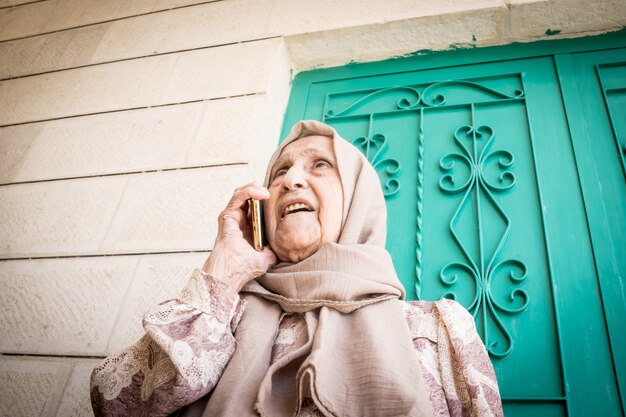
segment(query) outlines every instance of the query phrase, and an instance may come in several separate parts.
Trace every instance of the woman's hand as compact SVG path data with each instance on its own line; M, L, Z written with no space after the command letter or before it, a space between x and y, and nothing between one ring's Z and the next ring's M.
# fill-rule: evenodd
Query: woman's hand
M248 199L264 200L269 198L269 191L257 183L250 183L235 190L234 194L224 210L219 215L218 233L213 250L203 266L203 271L216 279L226 283L232 289L237 292L249 281L262 275L276 262L276 256L267 246L260 252L255 250L252 245L252 231L248 215Z

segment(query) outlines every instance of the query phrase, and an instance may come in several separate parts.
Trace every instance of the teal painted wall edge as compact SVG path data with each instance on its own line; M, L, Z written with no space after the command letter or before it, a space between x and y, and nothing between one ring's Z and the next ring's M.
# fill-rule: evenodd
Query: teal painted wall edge
M344 66L312 70L298 73L292 82L292 88L279 142L285 137L293 124L302 119L310 85L319 82L371 75L378 75L396 73L426 69L441 68L486 62L495 62L507 60L545 56L566 53L612 49L626 46L626 27L621 30L600 35L558 40L548 39L527 43L513 43L499 46L477 47L473 45L451 45L449 49L437 51L427 50L420 50L413 53L388 59L383 61L364 63L351 63Z

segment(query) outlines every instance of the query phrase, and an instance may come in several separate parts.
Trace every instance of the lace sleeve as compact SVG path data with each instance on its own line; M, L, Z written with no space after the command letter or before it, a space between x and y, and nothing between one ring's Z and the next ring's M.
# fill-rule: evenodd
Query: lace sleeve
M95 416L165 416L205 395L213 389L234 352L236 345L233 333L241 317L245 305L238 295L224 284L210 277L205 277L196 269L179 299L167 301L155 307L144 316L143 324L146 334L138 342L126 349L107 358L93 370L91 378L91 397Z
M406 303L405 307L407 320L415 349L429 392L429 396L434 412L435 417L460 417L465 416L488 417L503 417L503 411L496 377L487 352L476 330L473 318L458 302L443 299L436 302L419 301Z
M442 381L448 404L456 405L451 415L468 415L480 417L503 417L503 411L497 382L493 367L483 343L476 330L473 318L461 305L454 301L444 299L435 303L441 322L438 328L438 352Z

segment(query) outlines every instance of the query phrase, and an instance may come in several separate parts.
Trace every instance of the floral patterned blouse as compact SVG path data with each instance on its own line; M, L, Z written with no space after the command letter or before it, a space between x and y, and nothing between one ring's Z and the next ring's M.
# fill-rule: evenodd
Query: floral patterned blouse
M236 348L234 332L245 309L245 301L224 284L210 277L206 277L196 270L179 298L161 303L145 315L143 323L146 333L139 341L126 349L106 358L93 370L91 378L91 398L95 416L167 416L209 393L216 385ZM404 302L407 324L411 333L415 350L429 389L429 397L436 416L503 416L501 401L493 368L470 314L456 302L444 299L436 302ZM286 353L306 342L305 322L301 314L283 314L272 350L272 363ZM323 416L312 401L305 399L298 417Z

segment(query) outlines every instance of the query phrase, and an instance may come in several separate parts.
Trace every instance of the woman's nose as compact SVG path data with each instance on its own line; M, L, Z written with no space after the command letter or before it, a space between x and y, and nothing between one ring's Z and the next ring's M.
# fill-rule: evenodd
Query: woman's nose
M283 185L285 189L289 190L293 190L303 188L308 188L308 183L306 179L306 174L305 170L300 167L292 166L283 177Z

